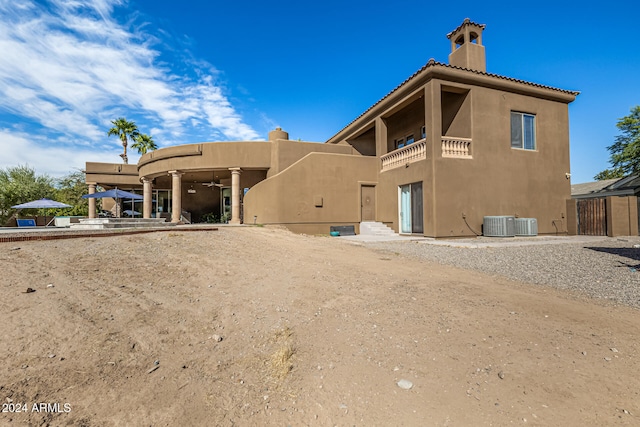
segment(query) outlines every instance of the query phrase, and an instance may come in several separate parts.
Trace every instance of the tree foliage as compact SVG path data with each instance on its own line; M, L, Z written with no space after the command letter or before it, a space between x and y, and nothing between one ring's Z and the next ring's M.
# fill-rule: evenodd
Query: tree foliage
M72 206L72 208L61 209L54 212L55 215L88 216L88 199L83 199L82 195L87 194L88 189L85 180L85 174L78 170L56 180L56 196L55 200Z
M130 148L136 149L139 154L144 154L150 151L156 150L158 148L156 144L153 140L152 136L145 134L140 134L136 136L135 141Z
M615 169L607 169L598 173L598 174L594 176L594 179L598 181L619 178L621 178L625 176L621 169L617 168Z
M22 166L10 167L6 169L0 169L0 224L4 224L16 211L11 206L43 198L54 198L56 194L56 190L54 186L54 180L47 175L36 175L35 170L26 165Z
M122 157L124 163L127 164L128 162L127 151L128 140L136 140L139 134L139 131L136 124L132 121L128 121L124 118L120 117L110 122L114 125L107 133L107 136L111 136L114 135L118 136L122 143L124 151L120 156Z
M46 216L52 217L57 215L72 216L88 216L88 199L83 199L82 195L87 194L87 187L84 172L77 170L61 178L55 179L47 175L37 175L34 169L27 166L18 166L0 170L0 225L4 225L17 211L12 206L43 198L49 198L72 206L71 208L53 209L47 209ZM31 216L44 215L44 211L40 209L24 209L20 211L20 216Z
M616 125L620 132L620 134L616 136L613 144L607 147L610 153L610 162L613 168L604 170L594 177L598 180L625 176L640 173L640 104L631 109L631 113L618 121Z

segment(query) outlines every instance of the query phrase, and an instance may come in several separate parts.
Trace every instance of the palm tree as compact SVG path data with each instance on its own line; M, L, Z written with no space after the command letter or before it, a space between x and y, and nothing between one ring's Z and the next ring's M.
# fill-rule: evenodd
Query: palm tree
M116 135L121 139L124 150L124 153L120 155L122 158L124 163L127 164L128 162L127 151L127 147L129 138L135 140L139 134L139 131L134 121L128 121L124 118L119 118L110 122L115 126L108 130L108 136Z
M145 154L149 151L156 150L158 148L156 144L153 140L152 136L145 134L140 134L135 137L135 142L131 146L132 149L136 149L139 154Z

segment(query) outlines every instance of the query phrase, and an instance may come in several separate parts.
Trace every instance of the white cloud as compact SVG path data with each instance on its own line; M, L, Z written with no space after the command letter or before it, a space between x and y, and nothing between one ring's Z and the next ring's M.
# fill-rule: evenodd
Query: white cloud
M226 139L249 140L257 138L257 133L245 123L214 79L216 71L210 64L193 62L193 76L177 75L166 64L159 66L160 46L152 35L120 23L111 16L115 7L124 5L123 0L50 0L46 2L17 2L13 0L0 0L3 24L0 28L0 51L4 57L0 64L0 121L0 126L4 126L2 147L6 149L6 139L10 137L15 123L37 123L39 138L33 138L31 144L53 154L58 150L68 153L69 146L41 147L39 141L46 135L49 141L91 141L104 143L111 120L121 116L136 120L142 131L152 128L158 145L167 145L167 141L178 144L182 135L197 135L204 141L217 134ZM11 164L10 157L3 154L0 167ZM116 149L120 143L114 139L108 142ZM13 152L13 158L20 158L22 154ZM19 141L24 135L14 135Z
M58 144L48 144L44 141L35 138L31 135L7 129L0 129L0 153L2 153L2 162L8 166L28 165L34 168L38 174L48 174L52 176L62 176L71 172L75 169L84 169L86 162L112 162L116 163L120 160L119 155L122 150L116 147L112 149L103 146L94 148L77 144L75 148L63 144L60 140Z

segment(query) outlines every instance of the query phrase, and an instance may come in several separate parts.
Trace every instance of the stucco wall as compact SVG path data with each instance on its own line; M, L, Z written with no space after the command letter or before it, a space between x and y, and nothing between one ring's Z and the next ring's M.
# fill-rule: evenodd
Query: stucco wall
M352 138L348 142L356 151L365 156L376 156L376 150L375 129L372 127L356 137Z
M428 159L412 163L407 166L393 169L380 173L378 178L377 195L379 199L376 220L384 223L390 227L396 232L399 232L399 186L420 182L423 184L423 213L424 235L430 237L435 237L435 221L433 217L430 213L433 207L433 187L431 184L433 176L432 162L429 157Z
M395 141L402 137L406 143L406 136L412 135L415 141L422 139L421 133L421 129L424 124L425 119L424 104L424 100L421 98L412 102L404 108L392 115L386 119L387 133L387 152L395 150Z
M578 235L578 222L577 201L574 199L567 199L566 202L567 231L567 235Z
M637 196L617 197L606 197L607 232L608 237L625 236L638 236L638 221Z
M255 221L259 224L282 224L295 231L316 234L328 234L331 225L345 225L360 223L360 182L376 183L378 159L373 157L323 153L311 153L281 172L257 184L244 197L244 223L251 224Z
M468 138L471 137L471 114L470 97L468 91L457 91L455 87L449 87L442 86L440 102L442 106L442 135Z
M568 105L564 103L479 87L471 87L468 99L471 103L472 159L443 158L439 150L434 149L435 187L435 213L437 226L436 235L440 237L474 235L461 217L464 212L469 226L480 233L484 216L507 215L537 218L539 234L567 233L566 201L570 196L570 183L565 174L570 171L569 150ZM536 150L512 149L510 138L510 111L530 113L536 115ZM441 122L434 119L434 126L441 127ZM440 134L440 130L435 128L435 135Z
M273 146L271 154L271 159L270 168L267 176L270 177L275 175L284 170L311 152L333 153L340 154L356 154L355 149L348 145L333 145L318 143L296 141L284 140L277 140L272 142Z

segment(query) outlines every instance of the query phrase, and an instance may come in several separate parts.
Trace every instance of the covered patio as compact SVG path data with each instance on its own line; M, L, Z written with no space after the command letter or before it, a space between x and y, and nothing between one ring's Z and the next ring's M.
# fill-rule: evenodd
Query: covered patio
M86 173L89 197L100 187L108 190L116 187L142 196L142 200L125 208L142 213L142 218L163 218L173 223L190 223L211 222L213 218L217 222L226 222L239 225L242 221L242 200L245 192L252 186L266 178L267 169L245 169L240 167L201 169L178 169L139 177L136 165L124 165L97 163L87 163ZM95 198L89 198L89 218L97 218ZM112 202L108 199L105 204L109 206Z

